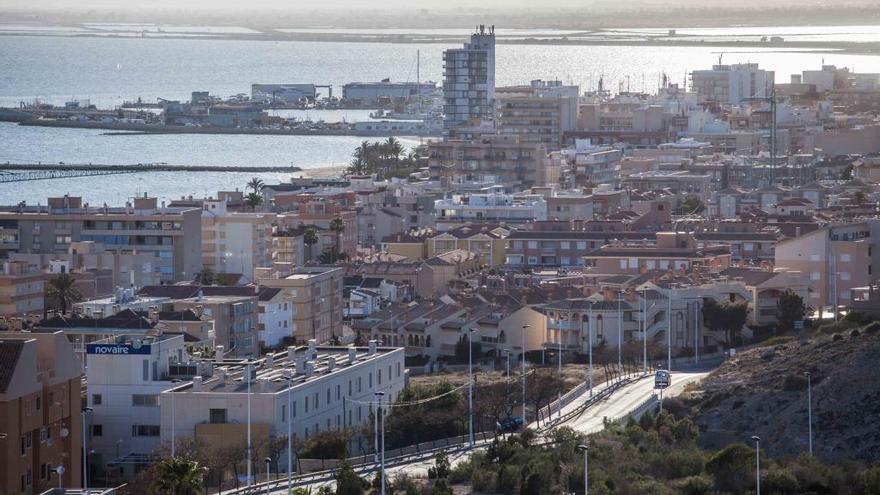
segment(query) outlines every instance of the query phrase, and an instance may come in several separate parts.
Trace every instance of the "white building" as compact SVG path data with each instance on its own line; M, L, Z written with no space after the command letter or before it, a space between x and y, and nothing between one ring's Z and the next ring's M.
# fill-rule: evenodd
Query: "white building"
M143 297L135 294L135 288L120 288L116 289L113 296L74 303L73 308L74 312L85 316L97 318L113 316L121 311L128 309L137 312L144 312L157 311L165 303L170 301L170 297Z
M266 347L275 347L282 343L284 337L295 337L294 308L292 298L279 288L261 288L258 294L258 334L260 342Z
M247 361L216 362L213 375L207 378L196 376L192 381L161 394L161 432L163 442L170 442L172 417L170 405L174 395L175 411L175 438L192 437L208 445L225 445L246 446L249 409L252 445L258 446L269 437L286 437L289 425L296 438L303 439L322 431L358 426L370 420L377 392L384 392L384 401L393 403L405 385L404 348L378 348L373 340L368 347L316 347L311 340L309 347L289 347L287 351L266 355L263 359L252 361L251 383L247 383ZM283 469L287 459L285 450L278 465ZM288 375L292 372L292 387L288 385Z
M93 464L101 466L115 466L128 475L134 474L134 470L149 464L149 458L160 445L160 393L173 387L173 379L190 380L194 375L207 371L206 363L190 362L185 352L183 334L111 338L87 345L88 363L86 374L88 383L87 404L92 408L90 448L96 450Z
M343 86L343 99L350 101L358 101L363 105L372 105L378 103L381 99L413 98L429 96L436 91L436 83L432 82L393 82L387 79L379 82L354 82L348 83Z
M471 35L470 42L459 48L445 50L443 55L444 63L444 81L443 85L444 107L444 129L466 124L473 119L491 119L494 109L495 87L495 41L494 26L490 26L487 30L485 25L480 25L475 33Z
M251 98L255 101L270 103L297 103L303 100L315 100L317 94L315 84L252 84Z
M767 98L771 96L773 89L775 72L759 69L758 64L749 63L745 64L721 65L714 65L711 70L697 70L692 72L692 87L700 102L711 102L725 104L738 104L752 98Z
M541 195L525 195L521 196L496 192L491 192L486 194L454 194L449 198L435 201L434 210L438 222L472 221L491 222L499 221L514 222L523 222L547 219L547 202Z

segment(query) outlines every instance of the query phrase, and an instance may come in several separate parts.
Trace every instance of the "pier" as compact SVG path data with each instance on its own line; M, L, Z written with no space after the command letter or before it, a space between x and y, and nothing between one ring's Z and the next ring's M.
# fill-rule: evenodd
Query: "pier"
M301 168L293 166L237 166L205 165L191 166L162 163L118 164L68 164L64 163L52 164L40 163L36 164L6 163L0 165L0 183L23 182L28 181L125 174L152 172L228 172L251 173L290 173L301 172Z

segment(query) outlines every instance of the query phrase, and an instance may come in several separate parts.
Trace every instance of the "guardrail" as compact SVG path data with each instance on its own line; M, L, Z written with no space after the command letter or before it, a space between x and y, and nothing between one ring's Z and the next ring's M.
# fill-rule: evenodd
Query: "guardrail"
M637 375L631 376L615 382L602 389L586 400L584 403L572 410L559 416L555 419L551 419L542 426L539 426L538 431L542 433L553 428L558 425L566 422L572 418L580 414L586 409L611 395L617 390L625 386L652 375Z

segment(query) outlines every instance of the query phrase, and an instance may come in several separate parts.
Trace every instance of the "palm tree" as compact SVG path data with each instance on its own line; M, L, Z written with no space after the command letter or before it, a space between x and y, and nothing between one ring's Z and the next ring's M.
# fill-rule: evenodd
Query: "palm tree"
M336 234L336 248L337 252L341 253L341 236L345 229L345 224L341 218L337 217L330 222L329 229Z
M245 198L245 203L249 206L255 211L256 207L263 203L263 198L261 194L254 192L247 194Z
M393 137L389 137L384 144L384 147L386 151L386 156L391 159L399 162L400 156L404 151L402 146L398 140Z
M49 280L46 292L47 297L52 301L53 305L57 304L62 314L66 314L69 306L81 299L81 295L79 289L76 285L75 279L68 273L63 273Z
M257 177L253 177L247 184L247 187L252 189L254 194L258 194L262 190L265 185L261 179Z
M150 485L150 492L165 495L195 495L203 492L203 477L205 470L197 461L176 457L164 458L154 466L155 472L155 478Z
M862 205L867 199L867 195L862 191L856 191L853 195L853 199L856 205Z
M315 227L309 227L304 231L303 238L303 242L308 248L309 259L313 258L312 257L312 246L318 242L318 238L317 231Z

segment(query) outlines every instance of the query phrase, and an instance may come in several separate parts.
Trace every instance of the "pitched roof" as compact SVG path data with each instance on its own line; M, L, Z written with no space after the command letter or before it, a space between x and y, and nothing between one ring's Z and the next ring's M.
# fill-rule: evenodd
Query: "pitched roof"
M738 267L731 267L719 272L723 275L735 279L741 279L747 286L757 286L776 276L776 273L766 270L742 268Z
M25 341L19 340L0 340L0 393L5 393L11 383L13 376L24 346Z

